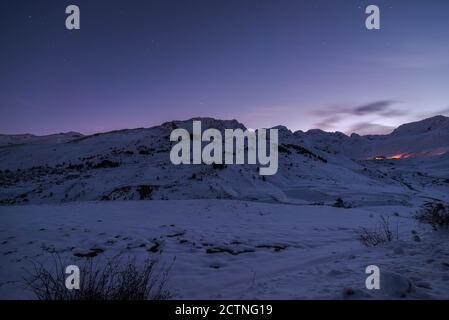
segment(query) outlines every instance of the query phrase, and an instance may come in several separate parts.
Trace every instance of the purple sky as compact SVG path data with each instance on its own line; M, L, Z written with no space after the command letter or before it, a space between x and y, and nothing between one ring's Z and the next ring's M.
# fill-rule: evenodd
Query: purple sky
M400 124L438 114L449 114L449 1L401 0L380 1L320 0L238 0L183 0L130 0L28 1L17 0L0 2L0 133L22 133L45 134L69 131L77 131L86 134L124 128L147 127L171 120L203 116L238 120L252 128L285 125L292 130L318 128L330 131L369 133L383 133ZM65 30L65 6L76 3L81 8L81 31ZM381 31L368 31L365 27L365 6L376 3L381 9Z

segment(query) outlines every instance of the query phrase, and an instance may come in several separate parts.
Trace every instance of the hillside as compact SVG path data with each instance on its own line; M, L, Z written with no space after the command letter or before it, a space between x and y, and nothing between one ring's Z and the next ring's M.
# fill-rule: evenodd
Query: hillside
M338 198L345 198L355 204L369 201L391 203L405 203L418 192L428 192L428 188L432 186L432 192L445 193L447 189L445 172L434 171L428 175L422 175L423 168L416 168L413 161L389 161L385 164L357 159L370 159L375 155L411 154L419 157L434 154L436 149L442 152L449 147L448 117L436 117L400 127L391 134L384 136L346 136L340 133L328 133L318 130L293 133L285 127L279 127L279 170L276 175L264 177L258 175L258 165L189 165L175 166L170 163L169 154L172 145L168 138L174 128L185 128L191 131L192 121L174 121L146 129L122 130L88 136L73 136L68 141L64 139L46 139L37 144L34 139L28 143L0 147L0 177L3 187L0 193L1 204L52 203L99 200L212 199L233 199L291 203L332 203ZM236 120L224 121L203 117L203 130L210 128L246 128ZM423 158L425 164L433 158ZM377 195L382 191L382 200Z

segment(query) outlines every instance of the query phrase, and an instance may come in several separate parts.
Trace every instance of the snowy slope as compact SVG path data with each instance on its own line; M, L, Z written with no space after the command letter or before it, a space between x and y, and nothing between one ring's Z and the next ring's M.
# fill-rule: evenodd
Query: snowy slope
M0 214L1 227L0 232L0 299L33 298L32 294L24 289L22 279L30 268L30 260L51 264L52 254L59 254L64 263L81 265L86 258L79 258L74 255L95 247L103 252L93 259L97 263L120 253L137 257L141 260L152 258L159 260L161 265L169 265L177 257L169 276L168 288L176 299L395 299L408 298L449 299L449 250L446 237L416 224L412 218L413 208L392 206L379 208L345 209L317 206L300 206L224 200L185 200L181 201L135 201L107 203L75 203L60 205L4 207ZM382 215L389 216L393 226L397 227L399 240L377 248L365 248L358 240L359 228L376 228ZM368 291L365 286L365 267L375 264L381 269L381 290Z
M29 134L11 135L6 135L0 134L0 147L15 145L22 144L53 144L64 143L72 140L77 139L83 136L82 134L75 132L67 132L69 133L64 133L48 135L44 136L37 136Z
M185 128L191 131L192 120L167 122L160 126L144 129L124 130L82 137L66 142L6 146L0 149L0 180L2 184L0 191L0 203L5 204L53 203L94 200L215 199L235 199L290 203L319 203L332 204L338 197L358 205L370 201L388 204L405 204L424 188L431 193L434 187L442 194L448 191L447 172L435 171L426 176L415 176L420 169L406 161L389 161L385 164L354 160L344 154L348 150L357 149L356 145L352 146L352 139L369 139L370 143L385 144L391 139L395 139L388 148L394 149L397 142L409 137L404 133L426 136L414 140L426 141L437 134L447 133L444 123L423 133L421 126L404 127L395 132L392 138L368 137L350 138L342 134L332 134L316 130L305 134L300 132L293 133L284 127L279 127L279 170L276 175L263 177L258 174L258 165L225 165L221 166L193 165L174 166L170 161L169 154L172 145L168 138L174 128ZM202 118L202 129L213 128L246 128L236 120L226 121ZM420 144L400 142L400 147L411 145L415 147ZM342 150L334 153L326 145ZM425 148L433 148L429 143ZM417 182L417 187L409 187ZM438 143L443 140L433 139Z
M32 260L45 264L51 263L51 255L57 253L68 263L82 263L83 259L76 256L93 248L102 249L95 262L123 252L142 260L155 257L168 265L177 257L169 278L169 286L174 298L189 299L398 299L402 298L449 299L449 248L446 233L433 231L429 226L418 224L413 216L425 202L449 202L449 153L425 158L426 151L445 147L448 142L447 118L439 117L400 127L390 135L361 137L321 131L293 132L279 125L279 172L273 176L260 177L257 165L225 165L221 166L191 165L173 166L169 159L171 130L178 128L191 129L192 121L174 121L150 128L117 131L67 139L47 139L4 145L0 149L0 299L33 298L29 291L24 290L22 279ZM360 228L377 229L382 216L387 217L395 233L394 241L377 247L364 247L359 240ZM372 264L378 265L382 273L382 291L368 291L365 287L365 267ZM240 122L202 118L203 128L245 128ZM380 161L364 160L380 154L388 154L412 153L418 157Z
M413 123L405 124L400 126L390 134L384 135L361 136L354 134L349 137L341 133L329 133L319 130L311 130L306 133L298 133L302 138L318 148L332 152L342 154L354 159L371 159L377 156L395 157L399 158L436 156L441 155L449 151L449 117L437 116Z

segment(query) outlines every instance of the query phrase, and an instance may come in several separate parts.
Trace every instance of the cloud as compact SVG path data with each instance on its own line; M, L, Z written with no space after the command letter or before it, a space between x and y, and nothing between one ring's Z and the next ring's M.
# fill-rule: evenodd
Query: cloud
M353 133L356 133L360 135L370 135L387 134L392 132L395 128L396 127L382 125L374 123L364 122L353 124L347 132L348 136L349 135Z
M381 113L381 116L388 117L397 117L404 116L409 114L409 112L403 110L395 109L391 109L393 110L388 110L384 112Z
M330 107L316 111L314 114L322 118L314 125L323 130L336 129L346 132L350 134L355 132L362 135L375 134L385 134L391 132L394 128L387 125L378 124L386 122L391 124L391 119L395 117L401 117L406 116L411 112L397 107L399 101L385 99L383 100L378 100L358 105L346 107L344 106L338 106Z
M401 116L406 114L406 112L402 110L394 108L392 107L399 102L392 100L379 100L375 101L361 105L350 107L345 107L337 106L320 110L314 113L317 115L331 117L340 114L344 114L357 116L374 115L382 115L390 117L393 116Z
M380 101L377 101L369 103L364 105L358 106L347 112L356 115L377 114L381 112L388 111L389 108L394 104L395 104L395 101L389 100L384 100Z
M337 115L333 115L333 116L328 117L314 124L314 126L319 127L317 128L323 129L325 130L334 128L336 123L337 123L341 120L341 116Z

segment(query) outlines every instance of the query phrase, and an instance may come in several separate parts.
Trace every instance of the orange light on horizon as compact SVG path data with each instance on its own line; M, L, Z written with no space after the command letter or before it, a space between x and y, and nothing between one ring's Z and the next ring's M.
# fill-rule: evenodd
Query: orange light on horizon
M402 154L393 155L386 158L389 159L402 159L409 158L413 156L413 154L406 153L402 153Z

